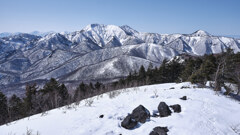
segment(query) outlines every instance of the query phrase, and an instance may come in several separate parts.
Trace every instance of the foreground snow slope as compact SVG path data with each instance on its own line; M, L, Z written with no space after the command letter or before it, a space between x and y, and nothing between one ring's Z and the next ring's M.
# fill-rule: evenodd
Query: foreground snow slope
M85 103L90 103L91 99L83 101L78 105L72 104L70 108L64 107L50 111L43 115L40 114L11 123L7 125L0 126L0 135L19 135L26 134L27 129L32 131L33 134L39 133L42 135L120 135L118 134L127 135L148 135L155 126L167 126L169 130L168 134L171 135L240 135L240 106L239 101L237 101L222 95L217 95L210 89L195 88L189 83L182 83L178 84L172 83L167 84L164 84L145 86L116 91L116 92L110 94L116 96L113 98L109 98L110 93L95 97L94 96L91 106L85 105ZM132 130L126 130L120 126L122 119L136 107L141 104L149 110L151 114L157 111L157 108L160 101L164 101L169 105L180 104L182 108L182 113L172 113L172 116L161 118L157 117L155 118L151 117L150 121L147 122ZM181 100L179 98L186 95L188 99L187 101ZM181 89L182 86L189 86L190 88ZM103 119L98 117L103 114Z

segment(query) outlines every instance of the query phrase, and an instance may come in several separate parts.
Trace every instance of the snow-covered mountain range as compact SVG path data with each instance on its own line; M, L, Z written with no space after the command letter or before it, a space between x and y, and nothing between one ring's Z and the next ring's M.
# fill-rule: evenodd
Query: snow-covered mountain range
M44 32L37 31L33 31L27 34L29 34L39 36L45 36L51 33L56 33L54 31ZM0 33L0 38L5 37L17 35L23 33L21 32L13 32L15 33L7 32L2 32L4 33ZM63 34L64 34L69 32L59 32Z
M50 33L43 37L31 34L20 33L20 34L0 38L0 88L2 91L15 90L21 89L25 83L35 81L41 82L50 78L53 77L63 82L96 81L107 81L116 79L127 76L131 72L138 70L141 65L147 66L151 63L155 66L159 66L164 59L170 59L180 54L186 53L192 55L201 55L215 53L220 53L228 48L232 48L236 52L240 52L240 39L231 38L219 36L214 36L204 31L199 30L191 34L168 34L146 33L139 32L126 25L122 26L95 24L90 24L80 31L77 31L69 33Z

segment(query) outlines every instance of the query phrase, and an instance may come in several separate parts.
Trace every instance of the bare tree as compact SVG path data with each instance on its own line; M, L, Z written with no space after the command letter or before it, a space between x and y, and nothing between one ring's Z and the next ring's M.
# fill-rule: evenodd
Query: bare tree
M214 91L215 90L216 91L220 91L221 89L221 87L224 82L223 81L223 77L222 79L224 71L226 62L226 57L224 56L225 57L221 58L219 63L218 64L214 79L215 83Z

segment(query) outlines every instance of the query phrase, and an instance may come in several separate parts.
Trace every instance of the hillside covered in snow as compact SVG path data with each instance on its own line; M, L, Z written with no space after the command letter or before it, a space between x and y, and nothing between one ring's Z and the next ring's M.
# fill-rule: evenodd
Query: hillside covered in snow
M43 83L53 77L62 82L67 83L71 83L83 81L88 82L93 81L102 81L109 82L126 76L131 72L138 70L142 64L145 68L151 63L155 66L159 66L164 59L170 59L181 54L185 54L201 56L205 54L220 53L229 48L233 49L235 53L240 51L240 40L238 39L219 36L214 36L202 30L199 30L191 34L169 34L147 33L139 32L126 25L122 26L95 24L90 24L81 30L68 33L50 33L42 37L37 35L22 33L6 37L0 38L0 88L5 93L10 92L15 93L20 89L24 89L27 82L32 82Z
M239 119L240 115L240 105L239 101L233 99L223 95L220 93L215 93L211 88L197 88L196 86L187 82L185 83L170 83L154 85L150 85L119 90L89 98L82 101L78 104L73 104L29 117L0 126L0 135L20 135L28 133L44 135L121 135L148 135L157 126L169 128L167 134L172 135L240 135L240 123ZM144 123L139 123L132 129L126 129L121 126L123 119L139 105L143 105L150 113L151 117ZM164 117L159 117L158 107L160 102L165 102L168 106L178 104L182 107L180 112L175 112L171 108L171 115ZM184 96L188 97L185 100L179 99Z

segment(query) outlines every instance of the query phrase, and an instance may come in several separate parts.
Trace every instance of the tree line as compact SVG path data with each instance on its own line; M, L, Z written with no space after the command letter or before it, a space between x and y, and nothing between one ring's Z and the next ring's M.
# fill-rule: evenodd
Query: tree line
M226 94L230 93L230 89L225 84L225 82L236 84L238 87L238 95L240 92L240 53L234 53L230 49L225 52L220 54L212 55L214 54L199 57L195 57L189 56L183 61L178 57L171 60L163 60L163 61L160 67L154 67L151 63L145 70L145 66L141 66L139 70L131 73L126 77L119 80L115 82L104 84L97 82L95 84L91 83L87 84L82 81L75 90L73 94L70 94L65 85L52 78L45 84L43 88L38 88L37 84L27 84L25 90L25 94L24 98L21 98L16 95L12 95L9 99L4 94L0 92L0 125L9 122L33 115L39 113L45 112L49 110L73 103L84 99L90 97L101 94L105 92L111 91L117 89L133 87L145 85L164 83L175 82L181 82L190 81L190 82L204 85L208 81L215 81L214 90L219 91L223 86L228 90Z
M91 82L89 85L82 82L79 85L76 89L74 95L70 94L65 85L60 83L55 79L51 78L44 86L43 88L39 89L36 83L32 84L27 84L25 90L25 94L24 98L21 98L14 94L8 100L7 98L1 91L0 94L0 125L9 122L16 120L36 114L45 112L52 109L56 108L76 102L88 97L98 94L104 86L104 85L98 82L93 85Z
M236 84L238 90L236 94L240 94L240 52L234 53L232 49L227 49L227 51L220 54L213 54L201 56L187 56L183 61L178 57L173 58L175 59L169 60L163 60L162 64L158 67L153 67L151 63L145 71L144 66L141 66L138 72L129 73L129 75L125 78L123 78L118 81L111 83L116 88L124 88L144 85L157 84L161 83L180 82L184 82L188 81L192 83L197 84L204 86L208 80L214 82L213 86L215 91L220 91L221 87L223 87L228 90L226 94L230 93L230 88L225 84L228 83Z

